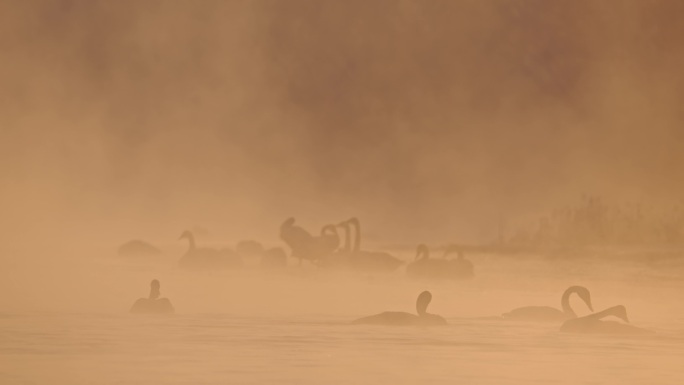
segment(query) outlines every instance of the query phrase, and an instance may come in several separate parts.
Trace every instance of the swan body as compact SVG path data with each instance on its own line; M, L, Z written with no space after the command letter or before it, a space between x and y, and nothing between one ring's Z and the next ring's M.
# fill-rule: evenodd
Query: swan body
M299 259L300 266L303 259L318 264L323 259L339 247L339 237L335 225L326 225L322 227L319 236L314 236L299 226L294 225L294 218L288 218L281 226L280 235L281 239L290 247L292 256Z
M363 251L360 246L361 238L361 231L359 219L354 217L346 221L349 225L354 227L354 242L352 251L349 257L349 264L352 269L367 272L391 272L396 270L403 262L389 253L383 252Z
M130 310L131 313L140 314L173 314L175 311L170 301L166 298L159 298L160 294L160 285L159 281L155 279L156 280L151 281L151 290L148 298L141 298L136 301Z
M146 257L157 256L161 254L161 250L147 242L142 240L136 239L137 240L132 240L121 245L118 249L118 255L124 257L140 257L138 256Z
M310 233L301 227L294 224L296 219L290 217L283 222L280 227L280 237L282 241L286 243L291 250L291 256L299 259L300 266L303 259L307 259L309 255L309 248L314 238Z
M318 243L316 251L320 253L320 256L324 256L329 254L337 250L340 244L340 239L335 225L326 225L321 228L320 236L314 241Z
M561 298L561 306L562 310L547 306L530 306L518 308L502 315L503 318L509 320L518 320L544 322L560 322L578 317L570 305L569 299L572 294L577 294L586 304L590 311L593 311L591 300L591 296L589 290L582 286L571 286L565 290Z
M648 334L653 333L648 330L630 325L625 306L619 305L607 309L600 312L591 314L583 317L576 318L565 321L560 328L561 332L585 334ZM623 323L612 321L603 321L602 319L608 316L615 316L627 323Z
M210 248L200 248L196 247L195 240L193 233L185 230L179 239L188 239L189 243L189 248L183 257L179 260L179 265L184 268L193 269L212 269L235 268L243 266L241 256L234 251L229 249L218 250Z
M413 314L405 312L385 312L370 316L357 319L351 323L356 324L387 325L396 326L419 325L427 326L436 325L443 325L447 324L446 320L442 317L438 315L427 313L427 307L431 301L433 295L428 291L424 291L417 297L416 306L417 314Z

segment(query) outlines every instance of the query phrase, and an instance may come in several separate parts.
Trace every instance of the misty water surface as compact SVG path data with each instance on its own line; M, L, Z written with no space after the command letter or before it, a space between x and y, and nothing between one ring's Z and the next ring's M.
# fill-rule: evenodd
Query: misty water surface
M684 2L674 0L368 1L264 0L245 1L24 0L0 2L0 384L396 383L541 384L613 383L674 384L683 383L684 315L681 304L684 239L684 71ZM277 226L290 216L314 233L323 225L357 215L363 222L364 247L392 252L408 263L419 242L438 248L450 244L520 246L524 254L466 254L475 266L475 279L455 282L418 282L405 277L405 265L388 275L330 272L289 258L286 270L263 272L251 260L244 270L190 273L177 266L188 245L176 239L185 229L206 229L201 245L227 248L246 238L281 247ZM623 304L633 325L653 330L655 335L634 337L563 335L556 326L501 321L494 317L526 304L558 307L561 293L571 284L589 287L596 310ZM413 311L416 296L425 289L433 293L430 311L448 318L449 326L438 328L389 328L349 325L353 319L386 310ZM588 196L601 198L611 215L549 241L540 229L568 213ZM151 279L160 279L162 296L170 298L178 313L168 317L136 317L127 313L134 301L147 295ZM164 252L155 260L136 261L117 259L116 247L137 237L153 243ZM582 304L572 302L580 316L587 313Z

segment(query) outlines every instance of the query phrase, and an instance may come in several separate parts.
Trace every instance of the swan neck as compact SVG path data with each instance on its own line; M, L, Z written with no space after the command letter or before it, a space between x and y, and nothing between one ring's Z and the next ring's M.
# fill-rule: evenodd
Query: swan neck
M150 290L149 299L153 300L159 298L160 296L160 291L158 287L153 286Z
M603 310L599 312L588 315L584 317L581 318L586 319L587 319L595 321L598 321L605 317L613 315L613 316L617 316L618 310L622 307L620 306L613 306L613 307Z
M346 224L343 226L345 234L344 251L346 252L350 252L351 250L351 232L350 225Z
M189 251L195 250L196 246L194 234L190 233L189 233L187 237L189 242Z
M349 223L354 226L354 244L353 249L356 253L360 251L360 239L361 235L360 222L357 220L353 220Z
M416 303L416 309L417 313L419 316L423 316L427 314L427 308L431 301L432 297L430 293L426 291L426 292L421 293L418 297Z
M578 317L577 316L573 309L571 308L569 299L570 299L571 294L575 292L573 291L575 290L569 289L564 292L561 300L561 304L563 313L570 317L574 318Z

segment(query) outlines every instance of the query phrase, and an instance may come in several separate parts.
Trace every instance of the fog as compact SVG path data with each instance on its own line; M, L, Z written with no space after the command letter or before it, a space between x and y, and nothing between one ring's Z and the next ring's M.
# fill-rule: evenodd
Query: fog
M473 281L428 284L435 298L432 306L447 317L489 317L534 302L556 306L563 289L574 284L590 285L600 308L630 301L630 317L660 331L673 329L670 296L681 290L684 180L684 45L684 3L663 0L606 2L586 0L339 1L293 0L176 1L28 0L0 2L0 311L125 313L136 298L145 296L154 277L181 314L227 313L240 317L281 317L334 315L340 323L381 310L412 310L416 296L426 284L406 279L403 266L392 276L325 272L289 257L286 273L262 272L253 260L241 271L194 274L177 268L188 243L176 239L185 229L207 229L197 240L202 246L233 247L240 240L255 239L271 247L286 247L279 237L280 224L289 217L316 235L321 226L355 216L363 222L364 248L390 251L408 264L417 244L425 242L439 251L445 244L478 245L513 242L521 233L540 234L540 218L554 217L554 243L521 244L524 255L468 254L477 274ZM598 243L585 234L587 225L563 238L563 221L551 213L585 207L588 197L600 197L611 232ZM145 239L163 250L159 259L137 261L117 259L116 248L130 239ZM641 218L638 231L619 218Z

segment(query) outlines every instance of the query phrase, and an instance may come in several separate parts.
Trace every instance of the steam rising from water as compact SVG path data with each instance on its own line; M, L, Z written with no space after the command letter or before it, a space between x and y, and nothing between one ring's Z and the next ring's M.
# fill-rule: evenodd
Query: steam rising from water
M229 230L238 223L264 229L271 219L296 213L317 221L329 214L363 213L372 224L383 225L389 217L398 218L384 236L416 234L417 238L459 236L469 239L491 239L498 214L514 218L578 196L582 192L605 194L616 199L669 199L681 197L682 145L683 54L680 44L682 6L677 3L629 1L609 5L591 1L449 2L376 1L362 4L322 4L316 0L240 2L113 2L46 1L10 2L2 5L2 151L4 231L19 235L61 222L104 221L101 226L145 228L156 220L217 223Z
M404 250L417 244L475 243L496 241L501 224L506 235L537 220L540 214L573 203L584 193L603 196L607 203L646 202L667 210L683 197L684 50L682 46L684 3L673 1L429 1L322 2L313 0L207 1L124 1L28 0L0 2L0 234L0 311L117 312L145 294L151 278L158 278L181 314L220 313L344 320L382 310L410 310L415 296L426 285L405 280L403 276L327 276L307 268L273 276L255 273L199 276L183 274L175 266L186 245L175 241L182 231L198 225L209 229L206 244L228 246L241 239L257 239L276 246L279 223L290 216L309 229L354 215L364 219L364 237L374 246L392 244L403 261L414 257ZM669 343L681 341L681 313L672 301L681 289L681 263L674 259L632 263L600 249L593 260L528 260L473 256L478 278L470 284L429 284L435 297L431 309L482 333L482 324L457 318L495 315L519 305L554 302L564 288L575 283L591 287L598 306L626 303L634 323L657 329ZM161 246L166 258L157 264L124 265L107 258L122 241L141 237Z

